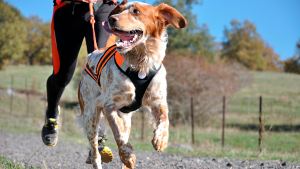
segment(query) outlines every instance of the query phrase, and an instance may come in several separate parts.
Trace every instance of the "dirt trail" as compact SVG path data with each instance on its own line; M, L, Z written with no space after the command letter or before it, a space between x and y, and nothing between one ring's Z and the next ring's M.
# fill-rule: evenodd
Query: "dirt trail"
M88 148L83 146L67 144L60 140L55 148L49 147L43 145L41 138L33 134L16 134L4 132L2 131L0 135L0 155L13 160L24 162L28 167L45 168L45 166L49 169L75 169L92 168L91 165L85 164L85 162L88 152ZM189 157L189 158L176 155L172 155L161 153L156 153L136 151L137 162L135 168L141 169L148 168L166 169L173 168L184 168L188 169L193 168L256 168L300 168L300 163L295 163L275 161L254 161L238 160L218 159L202 157ZM115 169L114 168L120 169L121 165L117 151L114 149L114 159L111 163L103 164L103 168Z

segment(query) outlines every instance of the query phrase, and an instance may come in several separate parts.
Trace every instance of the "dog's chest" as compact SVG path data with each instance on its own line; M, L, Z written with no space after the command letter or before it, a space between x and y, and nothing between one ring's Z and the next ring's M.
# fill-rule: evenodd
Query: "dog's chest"
M152 80L152 79L160 69L160 66L158 69L154 67L147 75L141 77L139 73L140 72L133 71L129 68L123 70L121 67L116 64L111 63L112 61L109 62L106 67L103 71L103 78L101 74L101 84L106 83L107 86L103 87L103 88L104 92L108 92L112 94L112 99L115 101L119 101L119 99L115 99L120 97L120 95L126 95L130 97L124 97L125 101L127 99L126 103L121 109L120 107L120 111L124 113L128 113L134 111L135 111L141 107L142 103L142 99L145 93L145 92ZM108 89L104 89L106 87Z

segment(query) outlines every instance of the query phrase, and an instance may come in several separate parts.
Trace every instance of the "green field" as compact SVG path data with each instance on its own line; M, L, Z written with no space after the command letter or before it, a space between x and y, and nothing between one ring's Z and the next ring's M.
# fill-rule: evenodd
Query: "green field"
M259 96L262 96L263 103L262 110L265 117L267 119L266 124L273 125L300 125L300 75L284 73L264 72L250 72L253 76L253 82L252 86L244 88L235 94L232 100L230 101L228 109L228 123L247 124L253 124L257 123L258 114L259 110Z
M199 156L207 156L227 158L260 159L281 159L289 161L296 161L300 162L299 158L300 140L300 133L295 131L281 132L275 132L271 131L265 134L262 146L262 153L259 157L257 154L258 146L258 132L251 130L241 130L236 127L227 127L225 131L225 147L221 148L221 114L218 114L208 123L212 125L205 127L199 127L196 123L195 136L195 145L191 145L191 131L190 126L180 125L174 127L170 125L170 145L165 152L186 155ZM274 126L279 125L288 125L295 126L299 124L300 110L300 76L292 74L265 72L250 72L253 76L253 86L242 88L230 101L226 113L226 120L227 124L258 125L258 97L263 96L263 110L264 116L267 120L266 123ZM46 81L52 70L52 66L10 66L4 71L0 71L0 122L1 130L10 132L27 133L34 133L39 134L44 121L45 99L45 87ZM60 139L87 146L87 141L83 138L82 133L76 126L76 116L77 110L70 105L77 100L75 84L72 81L64 93L62 100L67 102L67 108L62 110L60 130ZM153 133L152 125L146 122L145 129L145 136L144 141L141 141L141 113L137 112L133 117L132 124L131 142L136 150L141 150L154 151L151 144ZM12 74L14 79L14 85L15 93L13 99L13 107L10 115L10 95L7 94L7 88L10 88ZM29 110L27 115L27 104L28 98L24 92L26 78L27 80L27 88L39 91L36 95L30 95ZM109 140L107 143L111 148L117 148L110 130L107 133Z

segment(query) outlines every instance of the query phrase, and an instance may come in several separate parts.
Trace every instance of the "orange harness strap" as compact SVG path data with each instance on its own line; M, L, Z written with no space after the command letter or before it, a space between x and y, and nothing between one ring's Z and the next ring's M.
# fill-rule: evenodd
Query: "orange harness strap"
M117 53L119 53L116 50L116 45L114 45L108 48L100 59L95 69L96 70L95 74L94 71L90 68L89 63L86 64L85 69L88 74L96 81L102 91L100 81L100 78L101 72L104 67L109 60Z

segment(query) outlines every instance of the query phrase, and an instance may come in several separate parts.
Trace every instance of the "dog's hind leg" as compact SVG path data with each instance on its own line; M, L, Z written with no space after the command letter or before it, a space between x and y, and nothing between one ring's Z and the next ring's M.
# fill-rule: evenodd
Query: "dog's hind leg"
M111 128L113 132L115 140L118 146L119 150L119 154L121 162L128 168L134 168L136 157L134 153L133 152L134 150L132 146L129 142L129 139L130 127L129 123L123 121L122 117L118 114L118 112L114 106L115 105L104 105L103 110L106 115L106 117Z

